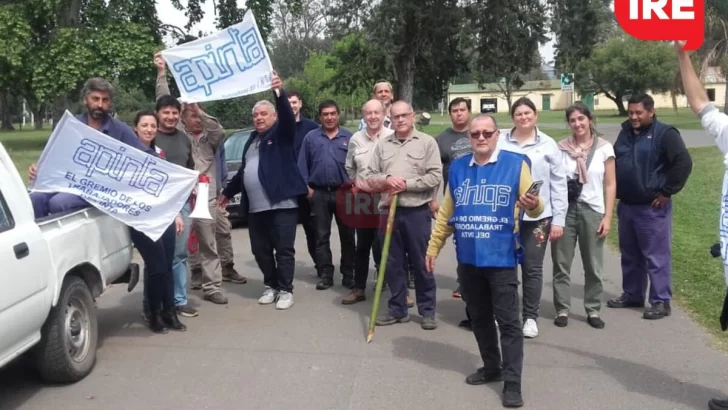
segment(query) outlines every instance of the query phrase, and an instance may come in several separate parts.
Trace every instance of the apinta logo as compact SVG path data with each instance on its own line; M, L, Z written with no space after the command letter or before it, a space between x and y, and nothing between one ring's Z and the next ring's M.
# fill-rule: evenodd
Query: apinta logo
M704 0L614 0L615 15L620 25L627 33L636 38L642 40L685 41L684 50L697 50L702 44L704 40Z

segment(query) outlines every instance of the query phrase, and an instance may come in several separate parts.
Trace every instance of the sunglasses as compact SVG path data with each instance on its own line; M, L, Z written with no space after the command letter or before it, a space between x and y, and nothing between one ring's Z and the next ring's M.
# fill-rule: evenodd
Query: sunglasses
M497 130L495 131L471 131L469 134L471 139L480 139L481 136L485 138L485 139L489 139L493 137L497 132Z

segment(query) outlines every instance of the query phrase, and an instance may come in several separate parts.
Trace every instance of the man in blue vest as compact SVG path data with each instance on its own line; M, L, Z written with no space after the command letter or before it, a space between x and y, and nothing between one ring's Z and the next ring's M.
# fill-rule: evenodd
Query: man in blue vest
M530 161L526 155L500 150L498 143L499 130L495 119L487 114L480 114L471 121L468 132L473 152L452 162L450 167L446 192L428 246L426 264L428 271L434 272L435 260L450 235L454 233L456 241L456 254L460 269L461 292L471 319L471 324L484 366L466 378L466 384L477 385L503 380L503 407L521 407L523 403L521 391L521 375L523 363L523 334L518 311L518 281L517 268L521 254L518 232L519 220L524 209L527 215L538 216L543 210L542 198L528 193L532 183ZM500 327L500 343L503 350L501 355L494 315Z
M648 276L650 281L649 300L651 307L645 310L643 317L647 319L659 319L671 315L671 262L672 196L681 191L687 181L692 169L691 157L678 131L675 127L657 121L652 97L643 94L632 96L628 102L629 121L625 121L614 145L618 204L618 228L623 280L623 294L619 297L608 301L607 306L615 308L644 307Z

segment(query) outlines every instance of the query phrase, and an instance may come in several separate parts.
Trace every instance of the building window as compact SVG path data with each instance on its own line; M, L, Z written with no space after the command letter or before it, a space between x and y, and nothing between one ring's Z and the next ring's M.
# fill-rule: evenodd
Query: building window
M715 89L713 88L708 88L710 89L706 89L707 94L710 102L715 102Z

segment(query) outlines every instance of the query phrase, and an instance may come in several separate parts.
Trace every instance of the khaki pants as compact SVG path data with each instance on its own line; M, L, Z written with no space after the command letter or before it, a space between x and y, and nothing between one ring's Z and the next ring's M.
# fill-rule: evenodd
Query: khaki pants
M602 305L603 285L603 260L604 238L599 238L597 231L604 215L595 211L587 204L579 202L569 204L563 236L560 240L551 242L551 248L553 264L553 296L556 313L568 313L570 309L571 294L570 289L570 277L572 264L575 253L575 248L578 243L583 265L585 278L584 293L584 307L587 315L599 313Z
M229 219L229 213L225 210L218 208L215 220L215 237L217 253L219 257L222 266L232 265L234 256L233 251L231 233L231 225ZM191 268L196 269L200 268L199 254L195 253L190 255L189 259Z
M213 220L201 219L192 219L192 227L197 236L199 245L197 254L191 255L190 264L192 268L199 266L202 272L202 288L205 295L221 292L222 274L220 259L217 252L216 233L217 215L220 211L217 202L217 198L214 198L208 202L210 214Z

